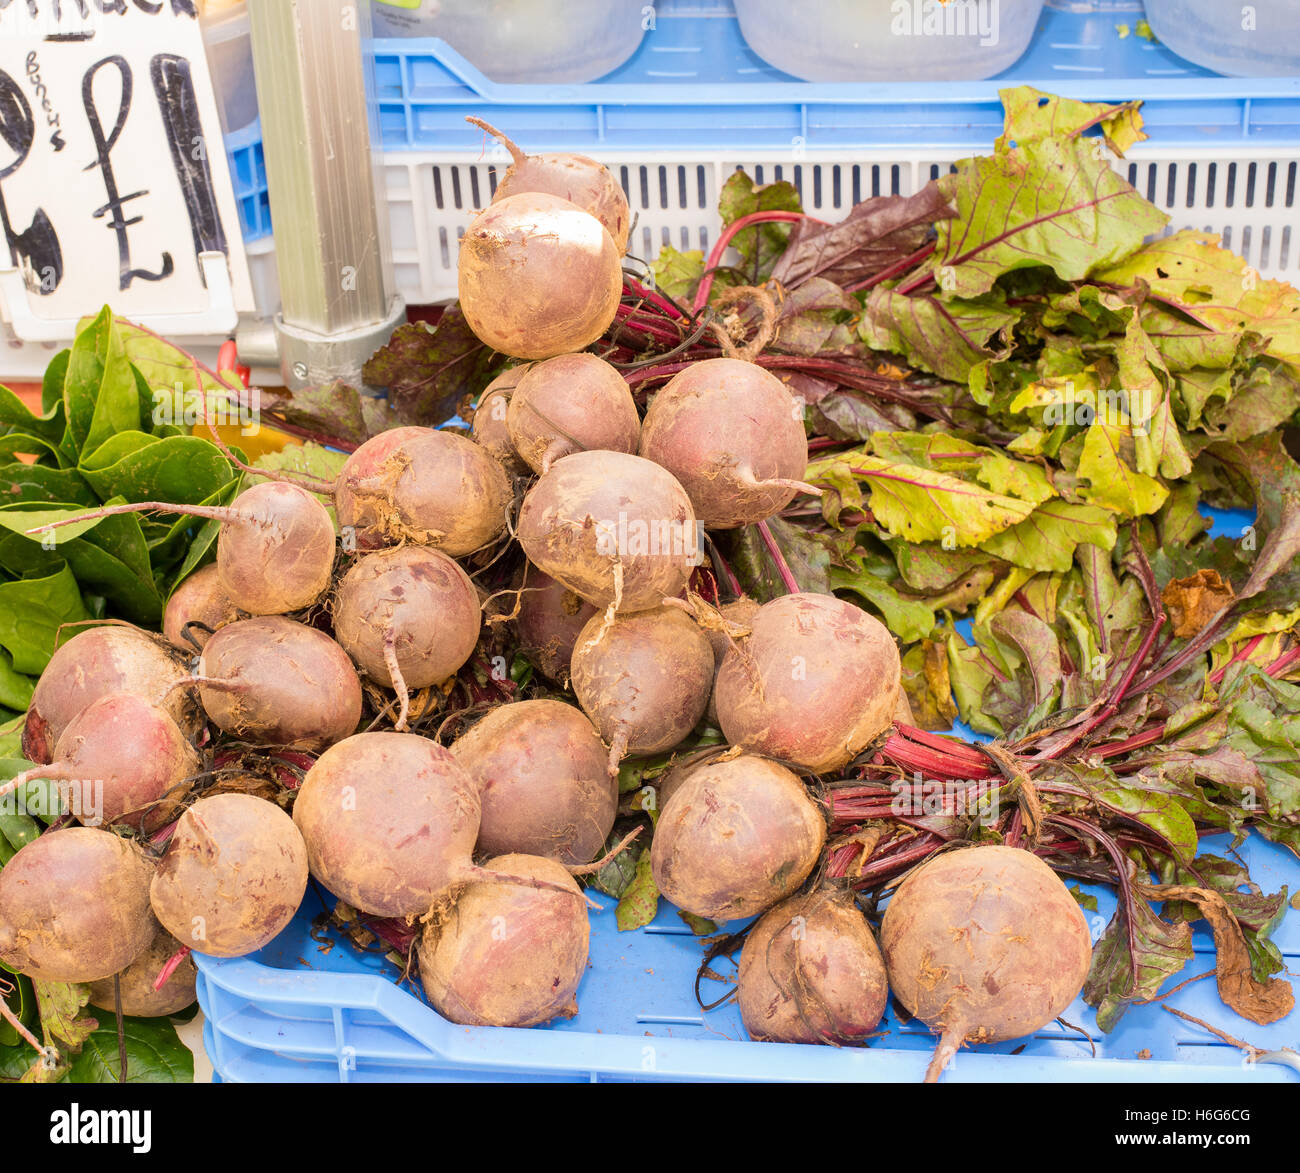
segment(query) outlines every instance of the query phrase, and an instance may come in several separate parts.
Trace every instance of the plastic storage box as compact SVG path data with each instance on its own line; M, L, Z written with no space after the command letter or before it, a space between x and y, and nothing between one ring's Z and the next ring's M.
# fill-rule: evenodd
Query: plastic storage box
M1043 8L1044 0L825 0L810 6L783 0L734 0L740 31L752 50L771 65L797 77L816 82L856 82L889 81L926 83L988 78L1012 66L1028 48Z
M596 895L605 911L591 913L591 963L578 992L579 1015L535 1029L471 1028L448 1023L412 991L395 986L396 968L337 939L326 952L310 921L322 907L312 899L276 941L252 957L226 960L195 956L206 1050L221 1081L349 1082L532 1079L571 1081L708 1079L920 1082L936 1040L920 1023L901 1023L892 1007L880 1029L889 1032L864 1049L748 1042L735 1003L704 1014L694 999L693 986L703 949L672 908L663 907L653 925L633 933L617 933L611 899ZM960 1051L944 1081L1133 1081L1168 1082L1300 1081L1300 1072L1280 1065L1246 1063L1241 1052L1154 1005L1132 1007L1109 1036L1098 1031L1092 1010L1078 1000L1063 1017L1083 1030L1081 1034L1054 1023L1031 1038ZM1242 1020L1220 1002L1213 981L1201 981L1170 997L1167 1003L1263 1048L1300 1048L1300 1011L1266 1028ZM1286 850L1251 839L1241 852L1257 882L1270 891L1300 882L1300 869ZM1168 986L1212 968L1212 940L1202 921L1195 930L1196 955ZM1300 917L1292 912L1279 937L1290 973L1300 972ZM1096 888L1099 912L1084 912L1095 934L1101 932L1114 907L1108 889ZM706 1003L725 994L728 987L708 980L700 984ZM1228 842L1224 836L1207 842L1207 849L1222 854Z
M204 41L223 131L227 135L244 130L257 119L258 110L253 68L249 16L245 5L241 4L201 18Z
M634 53L654 9L638 0L372 0L373 31L377 37L437 37L447 42L491 79L498 82L561 84L592 81L618 67Z
M1223 74L1238 76L1274 76L1300 73L1300 4L1295 0L1256 0L1248 5L1231 0L1146 0L1147 17L1154 34L1175 52L1189 60Z
M293 923L269 945L251 957L223 960L195 954L206 1050L221 1081L358 1082L529 1079L581 1082L600 1080L807 1080L920 1081L936 1040L921 1024L900 1022L892 1006L872 1047L859 1049L748 1042L735 1002L705 1014L692 993L702 951L699 941L665 901L653 925L631 933L618 933L611 899L593 892L603 911L591 914L590 966L578 991L579 1015L531 1030L463 1027L446 1022L420 995L394 983L398 971L375 953L362 953L331 933L323 936L311 922L323 909L314 884ZM1217 1038L1153 1005L1133 1006L1110 1035L1097 1030L1094 1012L1079 1000L1062 1016L1082 1032L1053 1023L1033 1037L960 1052L944 1080L1217 1082L1300 1080L1294 1058L1256 1065ZM1212 981L1201 981L1168 998L1167 1003L1266 1050L1300 1050L1300 1010L1265 1028L1243 1020L1221 1003ZM1264 891L1300 890L1300 862L1289 851L1252 835L1238 852ZM1286 961L1286 976L1300 990L1300 914L1289 910L1274 938ZM1212 968L1213 939L1203 921L1193 929L1196 955L1166 989ZM1084 911L1095 940L1115 909L1110 888L1087 887L1097 899L1097 912ZM1253 519L1249 513L1214 511L1213 536L1238 536ZM1203 850L1223 856L1231 848L1228 835L1206 838ZM729 987L705 980L700 987L706 1004L724 995Z
M800 187L807 211L827 220L842 218L856 201L873 194L914 191L960 158L989 150L1003 123L998 88L1021 81L1088 100L1142 99L1151 141L1134 149L1119 168L1146 196L1170 211L1174 227L1218 232L1265 276L1300 279L1300 242L1292 240L1300 141L1300 77L1247 81L1218 77L1134 33L1142 8L1106 0L1044 9L1028 52L997 80L911 83L803 83L764 62L745 41L731 0L659 0L654 25L628 63L591 85L536 87L493 84L446 44L433 40L378 40L372 46L398 285L409 303L426 304L455 297L457 241L475 212L490 200L496 173L509 160L463 118L476 113L499 125L529 150L577 150L613 166L628 193L636 219L630 250L648 260L664 245L707 249L718 229L716 209L719 187L737 166L761 180L788 179Z

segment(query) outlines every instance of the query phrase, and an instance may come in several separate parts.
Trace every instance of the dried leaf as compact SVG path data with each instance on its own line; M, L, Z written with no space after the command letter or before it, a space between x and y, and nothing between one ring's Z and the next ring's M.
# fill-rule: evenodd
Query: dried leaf
M1144 895L1153 900L1183 900L1195 903L1212 928L1215 942L1217 979L1220 996L1224 1002L1240 1015L1260 1024L1272 1023L1289 1014L1294 1005L1294 994L1288 981L1274 977L1261 982L1253 978L1251 959L1241 927L1220 894L1211 890L1183 885L1163 885L1142 889Z
M1170 616L1174 637L1187 638L1196 635L1235 600L1235 595L1231 584L1223 579L1217 570L1205 568L1190 577L1170 582L1161 594L1161 599Z

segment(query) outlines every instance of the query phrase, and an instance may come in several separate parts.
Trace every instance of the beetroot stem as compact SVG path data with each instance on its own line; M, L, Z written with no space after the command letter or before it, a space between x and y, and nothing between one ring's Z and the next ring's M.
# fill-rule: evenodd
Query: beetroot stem
M812 218L802 213L778 211L758 211L735 220L722 232L710 252L705 264L705 270L693 302L693 309L697 314L707 306L715 274L727 247L740 231L759 224L781 222L795 223Z
M765 519L755 524L764 545L775 564L787 592L791 594L801 593L801 589L793 573L772 534Z

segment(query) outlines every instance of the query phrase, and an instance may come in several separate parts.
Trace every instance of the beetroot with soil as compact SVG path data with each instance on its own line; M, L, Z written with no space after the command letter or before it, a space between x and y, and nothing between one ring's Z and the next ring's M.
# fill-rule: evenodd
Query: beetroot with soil
M434 918L423 931L418 948L420 976L429 999L445 1018L464 1025L528 1027L577 1014L576 992L587 965L590 928L580 889L562 865L552 860L511 853L487 861L490 876L530 877L554 887L540 890L496 878L473 881L463 890L453 907Z
M750 619L751 633L725 654L713 695L722 731L731 744L791 762L818 774L842 768L891 725L900 688L901 664L897 648L888 628L856 606L832 596L802 593L781 597L763 605Z
M281 616L262 616L225 626L208 641L199 660L199 692L209 717L225 732L250 742L315 751L353 733L361 717L362 699L360 682L353 664L339 644L322 632Z
M601 616L592 617L579 635L571 662L572 687L581 705L609 746L609 773L616 774L619 761L625 754L652 754L677 747L703 717L713 682L713 654L706 635L689 616L677 608L661 607L616 617L609 623Z
M685 911L719 922L756 915L797 891L817 863L826 839L826 823L797 776L777 763L749 754L700 765L682 781L660 812L652 843L652 872L657 887L666 898Z
M1088 927L1076 901L1059 877L1040 858L1021 848L987 845L950 850L934 857L909 874L891 898L881 927L881 944L891 988L904 1007L941 1036L926 1079L935 1082L963 1042L996 1042L1029 1035L1062 1014L1082 989L1092 961L1092 944Z
M81 827L48 831L19 850L0 871L0 962L29 977L50 982L90 982L111 976L129 966L151 943L156 923L150 912L149 890L153 867L136 845L105 830Z
M515 853L552 858L564 864L585 864L598 854L613 827L618 801L617 783L606 774L606 750L590 721L578 709L554 700L534 699L499 706L453 744L450 750L480 790L482 809L477 850L493 855Z
M304 896L308 878L306 847L292 820L275 804L247 794L225 793L198 800L182 814L149 888L153 912L166 931L197 952L219 957L242 956L269 943L291 921Z

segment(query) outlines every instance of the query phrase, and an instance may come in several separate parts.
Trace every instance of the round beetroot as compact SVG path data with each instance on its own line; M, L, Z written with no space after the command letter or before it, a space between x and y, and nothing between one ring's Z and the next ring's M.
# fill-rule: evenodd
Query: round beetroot
M221 586L218 567L215 563L210 563L187 577L173 592L168 600L164 615L163 632L169 642L178 649L190 653L202 648L211 633L203 628L213 631L239 618L239 612ZM201 626L186 627L190 622Z
M630 612L657 606L682 591L700 557L695 517L684 490L668 472L653 463L621 452L578 452L555 463L536 483L525 497L518 522L518 537L531 563L601 610L615 604L618 610Z
M647 411L641 435L640 455L668 469L685 487L700 522L709 529L731 528L760 521L782 510L801 489L809 457L801 407L781 380L755 364L736 359L720 358L696 362L674 376L655 396Z
M630 219L627 198L610 170L595 160L583 155L562 152L529 156L499 130L478 118L467 115L467 120L497 138L510 152L513 162L498 182L493 197L493 203L521 193L540 192L557 196L574 204L598 219L610 234L620 254L626 250Z
M588 620L599 612L569 588L533 566L527 565L519 592L519 603L514 622L523 652L545 676L567 686L570 676L570 661L579 634Z
M579 451L602 450L635 453L640 436L640 419L629 386L617 369L597 356L586 352L564 355L531 364L510 397L507 420L512 447L536 473L544 473L556 460Z
M891 989L908 1011L942 1036L926 1078L934 1082L963 1042L995 1042L1029 1035L1062 1014L1081 990L1091 965L1092 946L1089 931L1078 905L1060 878L1039 857L1019 848L987 845L947 851L934 857L909 874L891 898L882 923L881 944Z
M617 617L608 624L602 616L593 616L578 637L571 663L572 685L581 706L610 746L609 772L616 775L619 761L626 753L651 754L674 748L690 733L704 713L713 682L713 654L706 636L690 617L677 608L662 607Z
M27 770L0 788L0 796L34 778L54 781L71 816L87 826L138 821L149 807L200 769L199 756L167 713L133 693L108 694L93 702L66 727L56 746L52 763Z
M318 601L330 587L336 552L334 523L318 496L295 484L268 480L254 485L239 495L229 507L230 519L223 522L218 533L216 566L221 587L235 606L253 615L276 615L301 610Z
M849 893L824 891L791 898L768 911L751 929L742 951L738 976L738 1002L749 1037L757 1041L849 1045L864 1044L877 1027L888 1003L888 989L884 964L871 930Z
M416 546L404 546L368 554L356 562L340 582L334 608L335 638L362 671L373 679L392 684L403 705L397 728L404 728L407 688L422 688L447 680L468 660L478 641L481 625L480 603L473 583L456 562L438 550Z
M474 334L488 346L508 356L523 359L543 359L582 350L602 336L612 323L622 294L621 252L598 219L563 198L529 191L493 203L473 220L460 241L458 268L459 304Z
M826 834L824 819L797 776L776 763L750 754L727 760L709 762L692 771L677 787L659 814L652 843L652 874L659 891L682 910L720 922L756 915L795 892L811 872L820 857Z
M505 533L512 492L509 478L500 462L472 440L452 432L418 427L399 427L378 434L349 456L336 482L335 497L339 523L359 550L404 543L436 546L452 557L467 555L495 541Z
M128 967L149 945L156 925L149 909L149 889L153 868L136 845L109 832L82 826L46 832L20 849L0 871L0 961L16 971L41 981L83 983L109 977Z
M464 879L479 829L480 797L474 781L448 750L417 734L359 733L328 749L309 770L296 799L293 817L306 842L312 874L327 888L358 910L379 916L421 916Z
M803 593L784 596L763 605L750 619L751 633L726 654L716 680L714 698L722 731L730 743L822 773L843 767L891 725L900 685L901 663L895 642L885 626L856 606L832 596Z
M133 693L162 707L188 738L197 737L203 725L203 714L188 691L172 687L189 676L184 658L156 638L126 625L108 625L82 630L57 648L37 683L27 713L22 742L23 756L40 765L51 762L57 742L70 722L92 702L111 693Z
M263 616L234 623L219 630L206 644L199 661L200 693L206 713L223 731L246 740L277 746L316 750L351 734L360 720L362 699L359 678L345 651L325 633L281 616Z
M291 921L305 893L308 876L306 847L292 820L275 804L247 794L223 793L199 800L182 814L149 889L153 913L168 932L197 952L219 957L237 956L256 951L271 941Z
M564 890L537 890L496 879L472 882L465 887L450 912L429 922L420 939L418 953L421 979L430 1001L447 1020L465 1025L526 1027L577 1014L576 992L588 962L589 924L580 889L562 865L550 859L514 854L494 858L486 865L494 874L532 877Z
M197 971L191 956L187 955L177 966L159 990L153 989L154 983L171 958L184 946L155 922L155 935L152 942L119 976L122 1014L127 1017L155 1018L175 1015L195 1003ZM115 1010L114 980L111 976L90 984L90 1005L111 1012Z
M477 849L488 854L520 853L554 859L565 864L584 864L596 857L613 827L618 803L617 783L605 773L606 751L593 725L579 710L557 701L542 699L504 704L493 710L450 748L477 786L483 802Z
M511 396L531 364L523 364L510 367L491 381L482 393L472 419L472 433L474 440L500 461L509 474L522 475L529 472L528 464L519 456L512 443L507 424L507 414Z

